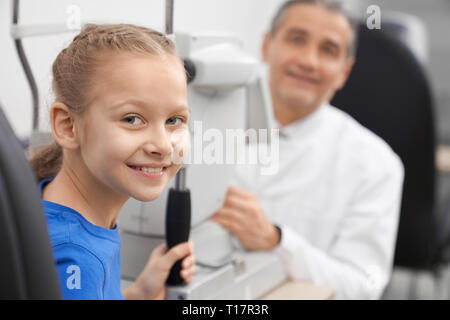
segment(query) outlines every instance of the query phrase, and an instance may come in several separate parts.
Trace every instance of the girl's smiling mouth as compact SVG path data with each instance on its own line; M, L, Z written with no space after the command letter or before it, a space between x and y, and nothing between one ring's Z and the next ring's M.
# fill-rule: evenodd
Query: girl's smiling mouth
M167 169L167 168L171 166L170 164L147 164L143 165L137 164L127 164L128 167L135 173L139 175L144 177L153 179L162 177L165 173Z

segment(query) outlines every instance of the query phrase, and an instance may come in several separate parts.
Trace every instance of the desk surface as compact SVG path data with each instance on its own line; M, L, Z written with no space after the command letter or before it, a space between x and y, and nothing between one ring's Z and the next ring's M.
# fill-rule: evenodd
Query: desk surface
M263 300L323 300L332 299L334 296L334 290L327 287L315 285L309 282L293 282L289 281L282 284L261 298Z

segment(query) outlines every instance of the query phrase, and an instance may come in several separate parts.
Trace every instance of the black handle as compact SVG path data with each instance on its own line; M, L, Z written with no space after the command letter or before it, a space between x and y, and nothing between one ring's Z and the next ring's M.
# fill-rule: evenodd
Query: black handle
M191 220L191 211L190 190L176 190L172 188L169 193L166 210L166 240L168 248L169 249L180 243L188 241L189 237ZM182 259L179 259L171 269L169 276L166 282L169 285L179 285L186 284L180 275Z

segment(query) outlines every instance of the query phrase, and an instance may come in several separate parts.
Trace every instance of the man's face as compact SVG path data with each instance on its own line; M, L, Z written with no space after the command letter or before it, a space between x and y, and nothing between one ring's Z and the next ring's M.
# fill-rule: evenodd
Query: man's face
M302 113L312 111L333 97L334 93L344 85L353 64L353 58L348 58L348 47L352 34L351 26L345 17L316 5L308 4L299 4L293 6L285 13L275 34L267 34L264 40L263 51L263 59L270 67L270 86L275 108L277 104L303 109Z

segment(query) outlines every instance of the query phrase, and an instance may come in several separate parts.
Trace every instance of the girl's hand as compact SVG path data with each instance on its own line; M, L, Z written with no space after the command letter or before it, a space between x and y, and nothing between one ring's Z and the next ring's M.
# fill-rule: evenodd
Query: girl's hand
M169 271L176 261L182 259L182 269L180 274L183 279L188 283L192 281L195 270L195 259L193 253L193 243L190 241L178 245L167 251L167 247L165 243L155 248L152 253L143 271L136 280L124 293L125 298L130 299L165 299L166 293L165 282L169 274Z

